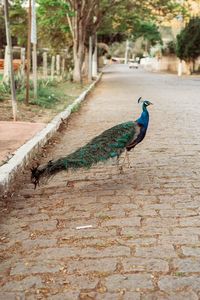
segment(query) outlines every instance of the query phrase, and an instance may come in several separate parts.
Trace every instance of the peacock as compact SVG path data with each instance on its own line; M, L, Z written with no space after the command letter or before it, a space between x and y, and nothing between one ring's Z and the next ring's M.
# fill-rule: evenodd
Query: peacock
M99 135L95 137L89 142L84 146L78 149L72 153L64 157L62 157L53 161L51 160L46 164L36 167L32 168L31 180L35 187L38 185L41 177L49 177L55 174L60 171L64 170L86 168L88 169L92 166L100 162L104 162L115 157L118 161L122 153L125 151L125 159L127 158L129 164L128 152L144 139L148 127L149 119L149 113L147 107L152 104L150 101L146 100L143 101L141 97L138 99L138 103L142 103L142 112L140 117L135 121L130 121L123 123L117 125L105 131Z

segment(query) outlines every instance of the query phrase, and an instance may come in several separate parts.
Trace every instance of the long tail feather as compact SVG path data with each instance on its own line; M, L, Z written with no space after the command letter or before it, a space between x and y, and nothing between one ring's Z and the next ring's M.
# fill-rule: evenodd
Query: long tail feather
M32 169L32 174L31 179L35 186L36 187L39 183L40 177L46 176L47 178L53 175L62 170L76 169L85 168L89 168L93 165L99 162L103 162L110 159L115 157L119 157L123 152L128 144L132 139L136 131L136 126L134 122L127 122L115 126L105 131L101 134L93 139L87 144L74 152L65 157L60 158L54 161L51 161L44 165Z

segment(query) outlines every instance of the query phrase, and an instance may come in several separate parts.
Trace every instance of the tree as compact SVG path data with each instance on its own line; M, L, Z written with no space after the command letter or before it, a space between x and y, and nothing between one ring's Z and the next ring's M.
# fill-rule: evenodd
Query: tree
M17 45L25 47L27 42L27 36L28 35L24 34L27 27L28 22L27 13L26 9L23 6L23 0L13 0L9 8L9 16L11 24L11 35L16 38Z
M196 58L200 55L200 17L194 17L196 18L192 18L182 31L180 33L177 37L176 53L178 57L182 60L184 60L187 62L191 62L191 60L194 64Z
M167 19L171 19L179 14L184 15L186 14L186 9L175 0L143 0L139 1L133 0L126 0L119 3L109 11L107 11L102 20L100 28L98 29L98 33L100 41L110 44L115 41L119 42L128 38L133 40L141 36L150 44L154 44L155 42L160 41L160 35L158 31L158 26L162 21Z
M70 31L73 47L74 68L73 77L74 81L82 82L83 66L87 64L87 56L89 45L89 36L93 36L93 40L95 39L95 35L98 30L102 31L102 24L107 24L106 34L117 36L124 39L125 37L130 36L136 27L135 25L140 20L154 20L157 14L157 19L161 19L167 14L178 9L179 5L173 0L97 0L39 0L39 7L38 11L39 17L39 35L41 40L49 42L53 48L63 45L67 42L70 43L68 27ZM103 30L105 30L105 25Z
M0 48L4 48L2 47L6 45L6 34L5 25L4 14L3 7L0 3Z
M151 46L153 46L157 44L158 43L162 44L162 42L161 35L159 31L159 27L155 24L151 22L140 21L138 24L139 25L135 27L133 34L133 36L135 40L138 38L142 37L145 43L145 49L148 53L149 51Z
M38 24L38 36L40 44L44 46L48 47L53 50L57 50L62 48L66 48L67 44L72 46L72 40L70 37L68 21L67 14L71 13L69 12L69 4L61 0L37 0L39 6L37 10Z

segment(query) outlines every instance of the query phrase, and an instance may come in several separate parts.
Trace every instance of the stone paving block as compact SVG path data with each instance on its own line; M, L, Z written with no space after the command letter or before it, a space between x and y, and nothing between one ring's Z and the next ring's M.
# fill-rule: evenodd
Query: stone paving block
M91 248L91 247L84 248L79 250L79 255L82 257L100 258L107 257L112 257L125 256L129 256L130 254L130 248L125 246L115 246L108 247L100 249Z
M117 275L112 275L106 278L105 283L106 286L109 292L115 292L121 289L126 289L129 291L137 291L145 289L153 289L153 285L151 276L150 275L130 274L125 275L121 275L115 274Z
M195 256L199 257L200 260L200 247L189 247L183 246L182 249L184 255L187 256L193 256L197 257Z
M101 197L101 195L98 200L101 203L110 203L114 204L119 203L130 203L130 198L126 196L105 196Z
M94 238L92 237L98 238L102 238L107 237L107 238L116 236L116 229L112 228L107 228L103 230L102 228L98 227L96 228L88 228L80 230L74 229L70 229L72 228L60 230L51 234L52 237L57 238L62 238L63 240L73 238ZM90 225L90 223L88 220L87 225Z
M185 208L190 209L195 209L199 208L199 200L193 200L189 202L177 203L175 204L175 208L178 209L184 209L182 208L187 209Z
M166 294L164 294L160 292L155 292L151 294L146 295L142 295L141 300L198 300L199 298L195 292L189 289L189 292L188 290L184 291L176 291L175 293L171 292L169 292Z
M175 209L171 209L173 210L162 210L160 211L160 215L163 217L180 217L191 216L195 216L199 214L197 212L190 209L191 210L187 209L188 210L184 209L179 209L181 210Z
M78 300L79 298L79 292L73 291L75 292L71 291L67 292L66 290L66 292L62 292L55 295L52 295L46 298L49 300Z
M199 216L195 217L190 217L184 218L180 218L179 222L180 224L180 226L191 226L189 227L193 226L195 227L196 226L200 226L200 220Z
M23 222L27 222L27 223L29 222L42 221L50 219L48 218L50 217L46 214L42 213L36 213L35 215L31 215L21 216L21 220L22 218Z
M10 272L10 275L24 275L28 274L47 273L55 273L59 271L61 267L57 262L52 262L44 261L39 264L37 261L21 261L23 262L18 262L17 264L13 266Z
M113 293L99 294L93 299L98 300L140 300L140 293L134 292L128 292L124 289L123 291L123 289L118 293Z
M84 289L95 289L99 280L98 278L92 278L92 276L89 277L84 275L77 276L75 275L68 275L66 278L66 282L70 285L72 289L76 289L80 290Z
M3 300L25 300L26 298L25 299L25 295L22 291L22 293L16 292L18 293L14 292L1 292L0 290L0 299Z
M29 250L39 248L44 248L56 246L57 242L57 240L55 239L47 239L43 238L45 239L34 239L32 240L28 239L22 242L22 246L25 250Z
M186 194L184 195L178 194L180 195L171 195L170 197L168 196L163 196L165 195L159 196L160 201L163 203L169 203L167 204L174 203L183 202L183 203L192 201L191 200L191 195ZM177 187L181 187L181 184L180 183L176 183L171 186L172 188ZM184 188L184 185L183 186Z
M111 219L113 218L117 218L117 217L121 218L125 217L125 212L121 210L113 210L111 211L104 211L95 213L94 216L101 220Z
M135 256L140 257L160 258L164 258L168 259L174 257L178 256L177 255L175 251L173 246L169 244L165 244L167 245L150 246L148 247L136 246L136 251Z
M164 260L159 259L147 258L149 259L141 258L125 258L127 259L123 259L122 263L125 272L138 272L136 271L143 272L143 271L150 272L168 272L169 270L168 262Z
M70 261L66 266L68 274L69 273L73 273L77 272L82 274L92 272L97 272L101 273L108 272L114 272L116 268L117 264L117 260L116 258L108 257L110 258L92 259L87 259L74 261Z
M106 221L103 221L101 225L106 227L111 226L125 227L126 226L140 226L140 224L141 218L139 217L130 217L128 218L118 218Z
M47 220L49 221L37 222L32 223L29 225L31 230L45 231L46 230L55 230L57 225L57 221L55 220Z
M122 210L126 211L137 210L138 208L139 207L135 204L131 203L123 204L125 203L121 203L119 204L112 204L111 206L111 210Z
M79 255L80 252L79 249L65 246L66 247L55 248L51 248L43 249L42 248L40 252L38 252L38 258L41 259L53 259L51 260L65 258L76 256Z
M199 241L198 235L194 235L196 234L192 235L170 235L160 236L158 239L158 243L163 244L174 244L178 245L187 244L192 245L190 244L196 245L200 242Z
M177 270L177 272L190 273L200 273L200 258L198 257L192 257L194 258L177 259L173 261L173 265Z
M43 286L41 278L38 276L30 276L18 281L13 280L11 281L6 283L2 288L2 291L9 291L7 292L16 291L24 291L28 290L32 288L40 288Z
M170 291L184 289L193 287L191 288L196 292L200 292L200 278L197 274L197 276L185 276L181 277L178 273L177 275L179 276L162 276L159 280L158 285L160 289L167 292L167 293Z
M121 234L122 236L126 236L130 238L130 237L143 235L144 236L158 236L156 235L161 234L165 235L165 234L169 235L169 228L163 227L159 227L143 226L141 227L126 227L122 228Z
M124 245L132 247L134 246L141 245L145 246L157 244L157 238L149 237L144 237L146 236L139 238L132 238L128 237L130 238L124 240L120 240L121 243L124 243Z
M135 216L144 217L142 218L147 217L154 217L158 215L158 214L155 210L141 209L143 210L138 209L137 210L133 210L131 211L127 214L129 218L130 217Z
M144 220L144 224L145 226L156 227L168 227L169 225L173 227L177 225L178 225L178 220L176 218L168 217L161 218L157 217L158 218L147 218Z
M195 227L175 227L171 229L172 233L175 235L180 235L185 236L198 235L199 233L199 227L195 226L197 227L193 226Z

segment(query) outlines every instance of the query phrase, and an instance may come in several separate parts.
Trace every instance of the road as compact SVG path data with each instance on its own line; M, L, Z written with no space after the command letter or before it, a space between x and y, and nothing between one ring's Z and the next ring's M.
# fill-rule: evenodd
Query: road
M150 124L145 140L132 151L130 155L132 168L125 168L123 174L119 174L115 164L98 165L89 170L72 173L60 173L34 191L27 172L19 178L18 188L11 199L4 199L1 203L1 253L2 261L0 265L1 285L0 299L11 299L92 300L154 300L196 300L200 298L200 176L199 172L200 168L200 119L199 115L200 99L200 78L195 76L179 78L172 74L159 74L146 72L141 69L135 70L123 65L112 65L106 69L101 82L90 95L79 111L70 119L67 127L60 132L41 159L41 163L67 154L84 144L97 134L114 125L127 120L134 120L139 116L141 108L137 103L139 95L155 104L150 108ZM87 226L91 228L77 229L77 226Z

